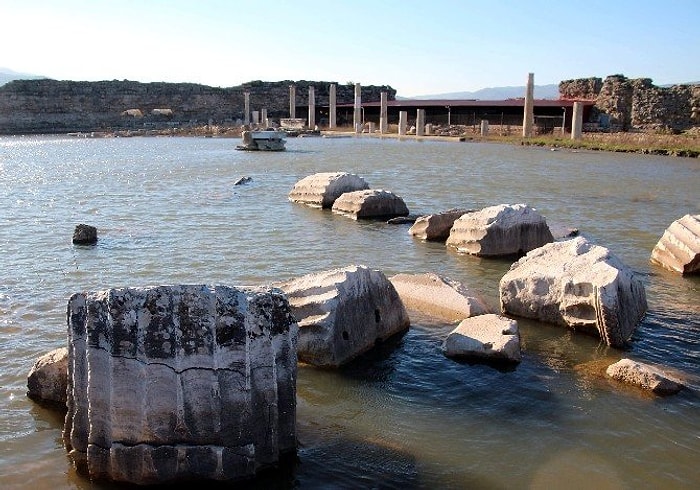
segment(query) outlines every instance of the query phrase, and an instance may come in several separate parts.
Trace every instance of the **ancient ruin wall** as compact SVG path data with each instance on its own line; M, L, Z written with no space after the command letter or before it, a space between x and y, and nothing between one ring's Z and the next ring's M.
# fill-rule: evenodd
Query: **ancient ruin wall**
M134 129L146 126L181 126L203 124L231 124L244 119L244 92L249 91L251 110L267 109L270 118L288 117L289 108L289 85L296 84L296 104L300 107L308 105L308 86L315 86L316 106L328 105L330 82L298 81L265 82L257 81L230 88L222 88L186 83L144 83L129 81L76 82L44 79L40 80L17 80L0 87L0 134L54 133L116 129ZM362 100L378 102L382 91L387 91L389 100L395 99L396 90L388 86L362 86ZM354 84L336 84L336 100L338 104L354 102ZM141 117L125 114L125 110L142 115Z
M591 114L592 122L600 122L604 119L599 116L604 114L611 129L625 130L640 129L656 129L685 130L700 124L700 85L676 85L669 87L660 87L653 85L652 80L647 78L629 79L620 74L608 76L605 80L592 78L562 81L559 86L560 97L564 99L575 99L596 100L596 105Z

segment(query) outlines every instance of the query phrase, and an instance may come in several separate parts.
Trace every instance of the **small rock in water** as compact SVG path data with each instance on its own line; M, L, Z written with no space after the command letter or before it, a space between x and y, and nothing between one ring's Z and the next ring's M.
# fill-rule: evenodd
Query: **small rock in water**
M97 243L97 229L93 226L85 224L78 224L75 229L73 234L72 241L73 244L82 245L93 245Z
M232 185L236 186L246 184L252 181L253 180L251 177L247 176L244 176L240 178Z

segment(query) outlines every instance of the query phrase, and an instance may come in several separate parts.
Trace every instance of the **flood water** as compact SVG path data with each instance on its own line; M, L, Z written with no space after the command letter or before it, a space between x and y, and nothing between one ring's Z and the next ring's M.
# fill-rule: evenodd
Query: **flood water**
M651 250L670 223L687 213L700 214L700 160L484 144L367 138L289 138L286 153L250 153L233 151L238 140L210 138L134 138L0 137L0 488L32 489L109 488L77 476L68 462L61 441L62 416L26 398L26 376L37 357L66 343L65 305L72 292L112 287L169 284L256 285L352 264L364 264L387 274L436 272L461 282L498 307L498 282L512 262L458 255L439 243L425 243L408 236L408 226L358 221L288 202L287 194L298 180L316 172L347 171L361 175L373 188L389 189L403 198L412 214L427 214L455 207L478 208L501 203L528 203L552 222L578 228L584 237L611 250L638 274L645 285L649 308L627 351L608 348L596 339L556 326L521 320L523 362L511 370L449 360L440 353L440 343L454 326L434 321L412 312L410 330L336 372L300 365L298 379L298 455L279 478L266 477L250 486L264 488L595 488L599 489L700 488L700 278L683 278L649 263ZM601 369L624 356L668 366L686 381L688 388L677 395L660 399L600 377ZM72 246L70 239L78 222L98 227L97 247ZM253 177L247 185L232 185L243 175Z

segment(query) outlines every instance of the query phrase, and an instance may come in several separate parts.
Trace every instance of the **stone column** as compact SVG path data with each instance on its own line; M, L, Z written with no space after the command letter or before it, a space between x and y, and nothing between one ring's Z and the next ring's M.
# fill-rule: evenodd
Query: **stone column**
M259 124L259 111L255 110L253 112L252 110L252 115L251 120L252 124L256 125Z
M571 140L578 140L582 138L583 114L583 104L580 102L574 102L573 108L572 123Z
M523 134L524 139L532 136L534 124L534 74L529 72L524 105Z
M329 88L329 129L333 129L336 128L337 119L336 114L336 84L331 84Z
M384 134L388 133L388 122L387 95L386 91L381 92L380 113L380 133Z
M401 135L406 135L407 123L407 111L399 111L399 121L398 134Z
M289 109L290 107L289 113L289 117L293 119L296 118L296 90L295 85L290 85L289 88Z
M250 94L247 90L244 93L244 124L249 126L250 122Z
M308 127L313 130L316 124L315 119L316 108L315 107L315 90L314 86L309 86L308 103Z
M354 106L353 125L355 133L361 133L362 122L361 93L361 84L356 82L354 92Z
M417 111L416 126L416 136L424 136L425 122L425 110L423 109L418 109Z
M268 119L267 110L268 109L265 108L261 109L261 122L266 128L271 126L270 125Z
M481 125L480 132L481 136L487 136L489 131L489 124L488 120L481 120Z

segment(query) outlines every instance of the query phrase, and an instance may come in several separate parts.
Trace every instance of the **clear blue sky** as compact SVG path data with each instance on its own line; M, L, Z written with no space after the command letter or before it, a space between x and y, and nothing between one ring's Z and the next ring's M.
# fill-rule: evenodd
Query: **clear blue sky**
M227 0L0 0L0 67L65 80L119 80L190 82L226 87L253 80L312 80L392 85L401 97L475 90L486 87L524 85L531 71L538 86L566 79L621 74L631 78L650 77L656 85L700 81L700 0L591 0L587 1L497 0L346 0L265 0L247 1Z

